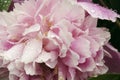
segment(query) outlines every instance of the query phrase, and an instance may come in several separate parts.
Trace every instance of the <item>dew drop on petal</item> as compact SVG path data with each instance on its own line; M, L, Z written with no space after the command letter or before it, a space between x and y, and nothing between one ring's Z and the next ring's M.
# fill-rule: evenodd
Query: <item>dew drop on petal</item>
M95 10L91 10L92 13L95 13Z

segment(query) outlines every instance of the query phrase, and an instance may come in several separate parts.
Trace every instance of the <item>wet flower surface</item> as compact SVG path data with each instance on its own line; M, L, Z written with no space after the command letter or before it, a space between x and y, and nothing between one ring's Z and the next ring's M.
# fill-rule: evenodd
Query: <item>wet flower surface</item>
M110 38L110 35L107 29L103 28L97 28L97 19L105 19L110 20L114 22L119 15L112 11L95 4L88 2L78 2L75 0L25 0L23 3L19 4L20 3L15 3L15 7L13 11L7 12L4 11L0 13L0 66L9 70L9 80L67 80L85 80L89 77L95 76L106 73L108 69L104 64L104 51L103 46L107 43Z

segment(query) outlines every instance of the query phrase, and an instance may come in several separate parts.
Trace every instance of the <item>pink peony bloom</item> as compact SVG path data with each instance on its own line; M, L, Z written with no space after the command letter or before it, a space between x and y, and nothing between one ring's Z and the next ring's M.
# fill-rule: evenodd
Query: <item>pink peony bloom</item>
M77 2L77 0L25 0L24 3L20 4L19 3L15 3L15 7L13 11L9 12L0 12L0 44L1 42L0 49L0 66L8 69L9 73L9 80L40 80L38 79L47 80L80 80L84 80L88 78L88 77L97 76L97 75L106 73L108 69L105 65L104 62L104 51L103 47L108 41L110 39L110 35L107 29L101 28L97 28L97 19L105 19L110 20L114 22L119 15L112 11L95 4L87 2Z

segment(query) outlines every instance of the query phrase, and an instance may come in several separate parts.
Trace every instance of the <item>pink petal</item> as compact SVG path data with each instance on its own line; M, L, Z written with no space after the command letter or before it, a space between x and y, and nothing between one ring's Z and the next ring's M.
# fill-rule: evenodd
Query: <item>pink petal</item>
M43 45L45 50L48 51L52 51L58 49L58 44L55 40L51 38L52 39L48 38L50 39L47 38L44 38L43 41Z
M97 19L90 16L87 16L85 19L84 23L83 21L83 25L82 29L90 29L91 31L91 28L96 28L97 24Z
M95 69L96 65L93 59L91 58L87 58L85 63L81 64L79 64L79 68L84 72L85 71L93 71Z
M96 42L101 46L102 46L109 41L110 37L110 32L107 31L106 28L91 28L90 32L89 33L90 36L94 39L95 39Z
M26 14L30 16L34 16L34 15L36 11L35 6L35 2L37 1L33 0L28 0L30 1L25 0L23 4L22 2L22 7L20 3L15 3L15 5L14 3L15 7L14 11L17 13L19 12L17 11L23 11L20 13L25 14Z
M15 15L14 16L12 12L8 13L8 12L4 11L0 13L0 17L1 19L0 20L1 22L0 23L1 25L4 25L5 27L8 27L8 25L10 26L11 25L13 24L13 21L15 23L17 22L16 18L15 18ZM8 19L8 18L10 18ZM10 19L10 20L9 19ZM2 24L1 23L2 23Z
M87 37L87 38L90 42L90 48L91 46L90 50L92 54L92 57L95 57L96 56L96 52L98 52L100 48L100 46L97 41L96 41L92 38L91 37Z
M85 17L85 13L84 9L80 6L75 5L73 6L72 6L71 10L66 14L65 18L70 21L71 21L72 24L79 26L83 23Z
M97 74L104 74L108 71L108 67L104 65L102 66L100 66L96 67L95 72L97 72Z
M113 47L110 43L109 43L105 45L104 48L108 53L109 51L109 53L112 57L105 56L105 62L106 66L108 66L110 74L111 73L120 73L120 69L118 65L120 65L120 52L118 52L118 50ZM112 65L111 66L111 64L112 64Z
M59 32L58 30L59 30L58 28L54 28L53 30L54 30L54 32L51 31L49 31L48 36L49 38L55 38L55 40L53 40L54 41L54 44L58 45L59 48L60 50L60 52L59 55L60 57L65 57L66 56L67 48L65 44L64 45L62 39L59 37L59 34L58 34ZM56 30L56 32L55 31ZM55 30L54 29L55 29ZM58 31L58 32L57 31ZM57 39L57 40L56 40ZM71 42L71 41L70 41ZM68 42L69 43L69 42ZM70 44L69 44L70 45ZM50 48L51 49L51 48Z
M69 52L68 50L66 57L62 59L65 64L70 67L76 67L78 65L79 61L79 55L73 51L71 49Z
M26 64L24 67L25 71L27 75L36 75L36 68L35 63L28 63L30 64Z
M3 39L7 37L7 32L5 27L1 26L2 24L0 22L0 40L2 38ZM1 20L0 19L0 21L1 21Z
M58 65L58 80L66 80L67 72L68 68L61 62L59 62Z
M66 20L60 20L62 21L58 21L60 22L54 26L53 29L55 28L59 30L58 35L63 41L64 44L66 44L66 46L70 46L72 40L73 41L74 40L72 36L71 32L69 32L69 25L71 28L72 24L69 24L71 23Z
M38 0L37 3L38 11L37 9L36 15L38 13L39 14L40 13L45 16L49 14L51 10L54 6L59 0L45 0L41 1L43 0ZM40 5L40 3L41 3L41 4Z
M26 46L25 47L24 52L23 50L23 54L21 60L22 62L26 63L26 64L31 62L34 61L35 57L36 59L37 57L40 53L42 48L42 44L40 40L34 39L32 39L28 41Z
M96 54L94 58L94 60L96 63L96 65L101 66L105 65L104 64L104 62L102 61L104 57L104 53L102 49L100 50L99 50Z
M113 11L100 6L92 3L86 2L80 2L79 5L83 7L82 8L86 10L92 17L97 18L103 19L110 20L114 22L116 21L117 17L119 17L120 19L120 16L116 13Z
M66 0L60 0L62 1L58 1L58 4L57 2L55 7L53 7L53 8L50 15L50 17L51 15L50 20L53 20L53 22L58 22L59 20L64 18L70 21L74 24L77 25L81 25L84 20L85 14L84 8L83 10L82 7L77 5L72 5L72 1ZM73 2L76 2L76 0L73 0Z
M57 66L58 61L56 60L52 61L47 61L45 64L52 69L55 68L56 64Z
M21 62L20 59L17 59L12 63L16 64L14 66L17 70L22 71L23 71L24 63Z
M58 56L58 55L59 54L54 51L49 52L43 51L42 52L38 57L36 60L37 63L44 63L42 62L47 63L45 64L52 68L54 68L56 65L57 64L57 60L56 60Z
M10 42L3 39L4 40L0 40L0 50L8 50L14 45L10 43Z
M18 76L22 73L17 69L16 70L16 65L13 61L12 63L10 63L7 67L10 72L9 74L12 74Z
M71 1L65 0L60 0L62 1L59 0L58 4L57 2L54 8L53 6L53 10L52 8L51 13L50 17L51 15L51 20L55 20L53 21L57 22L61 19L65 17L65 15L69 12L72 7L72 6L70 2ZM58 11L59 11L59 12L58 13Z
M70 80L77 80L75 79L76 75L76 69L68 67L70 68L68 70L69 72L67 76L67 79Z
M18 80L29 80L28 74L27 76L24 72L24 74L22 74L18 77L21 79Z
M86 39L81 37L79 38L78 38L71 43L71 49L77 53L82 57L86 57L86 58L91 56L90 47L90 42Z
M25 29L25 32L24 30L23 35L29 34L30 33L35 32L40 30L40 25L38 24L34 24L36 25L32 25L31 27Z
M23 52L24 46L24 44L19 44L14 46L4 53L4 57L6 60L10 60L10 61L20 58Z
M9 80L19 80L19 79L16 75L10 74L9 75Z

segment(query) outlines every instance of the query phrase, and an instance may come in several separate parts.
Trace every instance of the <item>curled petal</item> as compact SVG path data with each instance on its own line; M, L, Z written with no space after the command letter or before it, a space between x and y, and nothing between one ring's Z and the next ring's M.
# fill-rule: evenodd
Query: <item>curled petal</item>
M19 44L17 45L16 45L9 49L8 51L4 52L4 57L6 60L10 60L10 61L20 58L23 52L24 46L24 44Z
M86 2L80 2L79 5L83 7L82 8L86 10L92 17L102 19L110 20L114 22L116 21L117 17L119 17L120 19L120 15L119 15L113 11L100 6L92 3Z
M80 58L78 54L73 51L71 51L71 50L67 52L67 56L66 57L62 59L65 64L71 67L76 67L77 66L79 62L79 58Z
M105 45L104 48L109 54L109 55L113 56L111 57L105 56L105 64L108 66L110 74L111 73L120 73L120 69L118 65L120 65L120 52L118 52L118 50L114 48L111 44L110 45L109 43ZM111 66L111 64L112 64L112 65Z
M56 52L52 51L50 52L42 51L41 53L36 60L37 63L43 63L43 62L47 64L49 67L54 68L56 66L57 62L56 63L57 59L56 61L57 57L58 54Z
M86 39L81 37L77 39L71 43L71 49L77 53L82 57L86 57L84 58L90 57L91 52L90 51L90 42Z
M80 71L81 69L83 72L86 71L93 71L95 69L96 65L93 59L91 58L86 58L86 59L85 63L81 64L79 64Z
M40 65L36 63L29 63L25 65L24 64L24 69L27 75L32 75L30 76L38 75L42 73L40 67Z
M27 27L23 33L23 35L30 34L28 33L36 32L40 30L40 25L38 24L36 24L32 26L28 28Z

